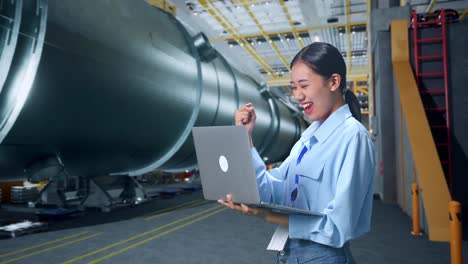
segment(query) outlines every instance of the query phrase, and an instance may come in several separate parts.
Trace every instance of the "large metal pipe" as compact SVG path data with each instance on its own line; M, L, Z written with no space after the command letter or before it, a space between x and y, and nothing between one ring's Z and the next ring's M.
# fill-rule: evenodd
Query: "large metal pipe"
M124 0L101 1L85 0L48 0L37 0L22 8L21 29L26 21L33 21L37 29L35 35L21 31L8 78L12 77L15 69L26 69L33 71L34 83L22 83L23 90L9 85L7 81L0 92L0 119L6 106L10 105L20 109L19 115L9 117L11 127L0 127L0 164L0 179L24 178L24 168L35 161L48 156L58 156L70 174L83 176L114 175L138 175L154 169L185 169L196 167L196 159L190 134L192 126L231 125L233 121L233 113L238 106L247 102L254 102L258 117L253 139L262 156L272 162L283 159L294 142L298 139L301 129L301 122L289 110L268 95L267 91L251 78L234 69L224 58L212 50L201 34L193 38L176 19L169 14L151 6L144 1ZM28 56L16 53L26 39L33 40L35 47L34 51L24 48ZM21 94L27 101L23 104L19 98L10 99L8 92ZM45 41L41 41L41 30L46 30ZM40 58L39 67L34 67L34 62ZM11 3L21 4L20 0Z

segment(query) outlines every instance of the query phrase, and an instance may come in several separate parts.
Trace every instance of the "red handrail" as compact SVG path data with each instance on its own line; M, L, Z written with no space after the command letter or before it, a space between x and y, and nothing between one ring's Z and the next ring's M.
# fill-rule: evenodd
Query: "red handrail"
M446 120L447 131L448 151L448 179L449 190L452 191L452 160L451 155L452 157L451 130L451 126L450 117L451 119L450 110L450 103L448 89L449 84L448 83L448 68L447 53L446 20L446 14L445 9L441 9L441 12L439 17L442 27L442 45L443 53L442 51L443 59L444 82L445 90Z
M418 16L415 11L412 12L411 17L413 32L413 44L414 62L416 81L422 95L435 95L440 94L445 96L445 107L432 107L426 108L426 111L431 112L445 112L446 118L446 122L444 126L432 124L432 128L445 128L447 135L447 141L443 143L437 141L435 145L442 146L447 146L447 160L441 160L442 164L447 165L447 173L446 178L449 189L452 193L453 178L452 180L452 155L450 111L450 107L448 74L447 45L446 14L445 9L441 9L438 17L433 21L428 21L418 22ZM442 42L442 53L439 55L431 55L419 56L419 44L434 42ZM439 76L444 78L444 89L435 89L429 90L421 89L421 78L426 77L439 77ZM420 62L424 60L438 60L442 58L443 68L443 72L420 72ZM421 26L428 26L435 27L440 26L442 33L440 37L434 37L418 38L418 28Z

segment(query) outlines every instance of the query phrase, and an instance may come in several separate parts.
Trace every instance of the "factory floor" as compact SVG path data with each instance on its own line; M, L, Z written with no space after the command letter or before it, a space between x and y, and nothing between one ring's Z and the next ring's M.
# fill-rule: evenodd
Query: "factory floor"
M7 263L158 263L275 263L275 254L265 249L276 226L268 224L257 218L245 216L239 213L226 209L215 203L204 201L200 190L165 199L157 198L135 207L117 209L107 213L96 210L86 210L82 216L66 220L50 222L46 231L0 240L0 264ZM381 264L420 263L450 263L450 251L448 243L429 242L427 236L415 237L410 235L410 219L395 205L386 205L375 199L371 232L351 243L351 247L357 263ZM0 217L14 216L4 208L0 210ZM26 218L28 213L14 213ZM468 252L468 244L464 242L464 251Z

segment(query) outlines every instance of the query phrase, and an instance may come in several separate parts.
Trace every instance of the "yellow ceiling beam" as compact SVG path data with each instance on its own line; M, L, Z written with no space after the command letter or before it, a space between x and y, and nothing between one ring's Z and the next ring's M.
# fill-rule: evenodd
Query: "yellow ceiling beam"
M294 22L293 22L288 10L287 6L285 4L284 0L280 0L280 3L282 7L283 11L286 16L291 27L294 35L298 41L300 45L301 49L305 47L304 43L298 33L298 32L295 27Z
M268 87L269 86L289 86L290 84L291 79L290 74L287 74L280 77L275 78L271 76L264 75L267 80ZM368 74L368 72L364 71L362 72L351 72L347 74L347 79L348 81L355 80L367 80Z
M368 82L368 78L359 78L355 80L358 82ZM367 86L366 84L365 86Z
M460 13L461 14L459 18L460 21L462 22L467 14L468 14L468 10L464 10L458 13Z
M360 92L364 94L368 95L368 90L366 85L365 89L364 87L356 87L355 89L355 93Z
M367 65L364 65L360 66L354 66L352 71L348 71L348 73L353 72L361 72L365 71L368 72L369 70L369 66Z
M367 80L368 76L368 72L352 72L347 74L347 80L351 80L358 79L366 78Z
M347 61L348 61L347 65L348 71L351 71L352 69L351 50L351 34L350 29L351 31L350 20L350 7L351 5L350 0L346 0L346 25L347 43Z
M278 78L268 78L267 81L267 85L271 87L274 86L289 86L290 84L291 79L290 75L286 75Z
M164 0L146 0L147 3L160 9L166 11L170 13L174 16L176 16L176 6L171 4Z
M314 27L310 27L297 29L298 33L306 32L310 31L314 31L333 28L340 28L347 27L348 25L348 24L338 24L334 25L326 25ZM285 30L281 31L277 31L265 32L269 35L292 34L291 30ZM243 38L252 38L261 37L264 35L256 33L258 34L250 34L238 35L238 37ZM214 42L215 41L226 41L233 40L233 37L222 37L218 38L210 38L209 40ZM354 23L349 23L349 25L349 26L364 26L367 24L364 22L352 22Z
M367 96L369 92L368 89L368 79L366 78L354 78L353 81L354 85L353 86L355 95L358 91L359 92L366 94ZM359 83L365 82L365 84L363 85Z
M367 44L367 50L368 74L368 91L370 86L370 91L368 99L369 110L370 116L374 116L375 111L374 98L374 94L375 88L373 85L374 81L372 80L374 79L373 72L373 55L370 43L371 43L370 26L371 0L366 0L366 16L367 24L366 28ZM369 127L373 127L373 122L371 118L369 121ZM404 5L403 6L407 4L408 3L403 3Z
M427 8L426 9L426 13L431 13L434 8L436 3L437 3L437 0L431 0L431 1Z
M368 76L367 72L366 74L349 74L347 77L347 81L350 81L356 78L361 78L368 77Z
M365 76L369 73L366 71L351 71L353 72L348 72L347 75L351 75L355 76L359 75L360 76Z
M355 78L353 81L353 87L354 93L357 97L358 93L361 93L367 95L368 95L368 86L366 85L358 85L359 82L367 81L367 78ZM368 107L363 109L361 106L361 114L363 114L368 115L369 113L368 108L369 110L369 97L367 98L368 106Z
M262 33L262 35L275 51L287 69L288 67L289 69L289 62L284 56L281 52L278 47L270 38L261 24L255 16L248 5L244 5L245 10L246 10L249 15L253 20ZM241 0L241 2L245 3L245 0Z
M239 37L237 33L232 29L233 25L229 21L222 13L214 4L211 0L200 0L199 2L211 16L217 20L233 37L233 39L237 41L260 65L268 72L274 76L275 73L271 67L266 63L263 60L255 51L251 44L243 38ZM213 8L209 8L208 2L210 3Z

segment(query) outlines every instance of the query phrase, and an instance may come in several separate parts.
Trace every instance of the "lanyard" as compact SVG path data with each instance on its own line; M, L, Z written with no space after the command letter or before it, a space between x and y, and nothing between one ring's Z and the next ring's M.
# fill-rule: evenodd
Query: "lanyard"
M298 174L295 174L295 187L291 193L291 202L295 202L296 199L298 194L298 188L299 178ZM300 163L304 155L307 151L307 147L305 146L304 146L301 152L298 157L296 164L296 167Z

